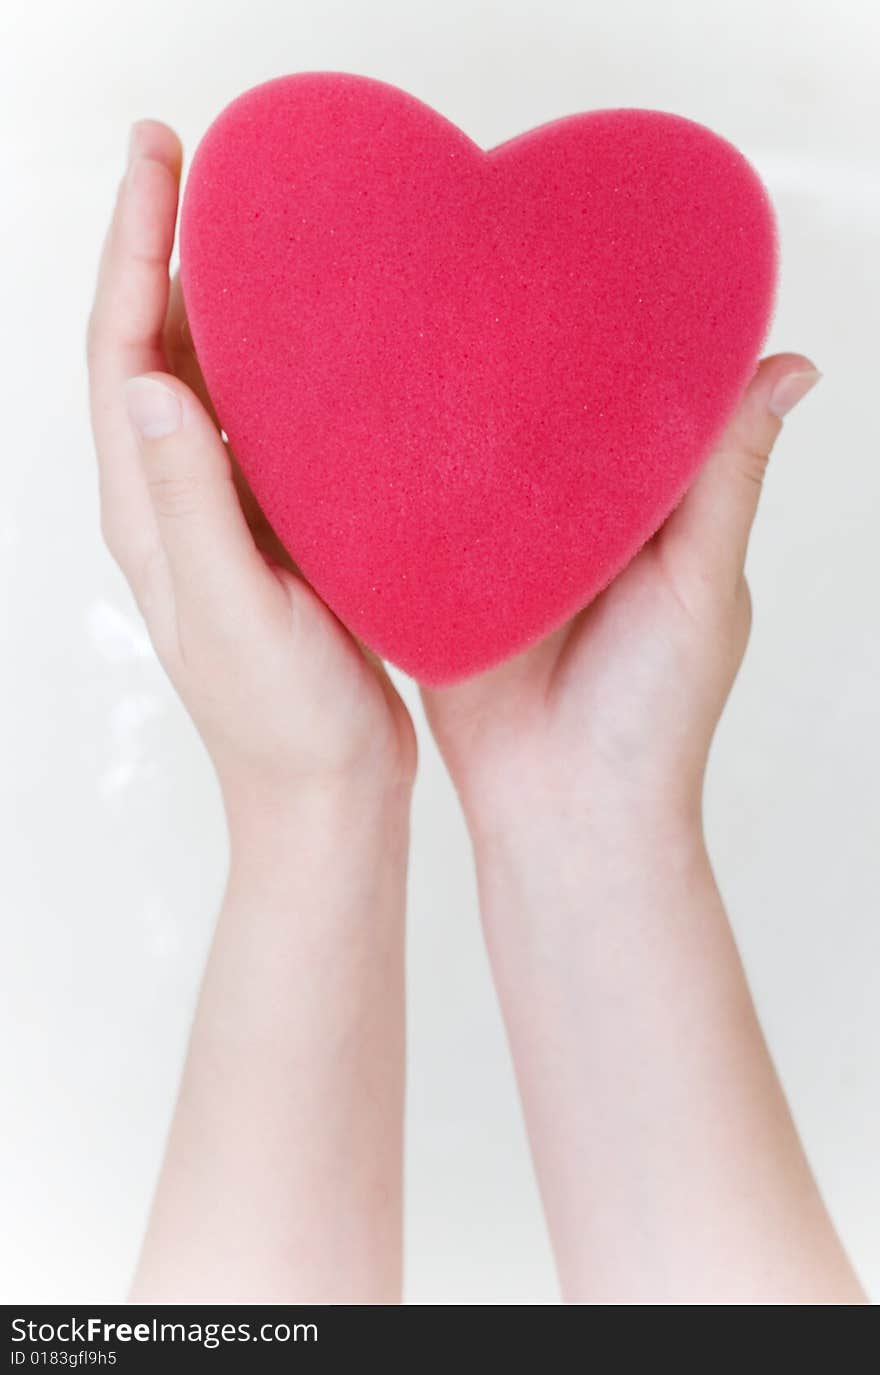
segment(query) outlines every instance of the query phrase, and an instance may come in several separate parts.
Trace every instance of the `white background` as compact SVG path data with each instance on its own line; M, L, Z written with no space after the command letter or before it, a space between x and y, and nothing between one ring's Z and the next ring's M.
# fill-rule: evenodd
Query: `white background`
M154 660L125 586L99 543L92 455L86 417L82 337L99 243L122 164L129 121L150 114L176 125L189 151L227 100L258 81L296 69L345 69L390 80L432 104L486 147L558 115L592 107L641 104L700 119L742 147L766 178L780 214L784 278L771 345L813 355L826 379L792 419L774 457L749 565L757 614L751 650L716 744L708 799L711 847L771 1045L823 1190L863 1279L880 1295L880 923L878 919L880 483L876 330L880 312L880 188L877 176L879 10L867 0L689 2L410 0L154 0L147 6L111 0L6 0L0 20L3 262L0 283L3 496L0 506L3 671L0 675L0 1088L0 1299L121 1299L138 1245L225 866L223 827L214 783L201 746ZM449 785L424 732L416 803L410 903L410 1042L407 1199L408 1297L415 1302L554 1302L556 1289L499 1019L481 947L467 845Z

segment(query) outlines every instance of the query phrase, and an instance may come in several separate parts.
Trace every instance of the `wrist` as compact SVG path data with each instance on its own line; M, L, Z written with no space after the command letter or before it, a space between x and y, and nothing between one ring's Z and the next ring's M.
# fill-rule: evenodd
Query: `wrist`
M603 775L599 769L578 771L575 782L561 769L551 773L520 768L515 782L512 775L489 786L486 778L466 793L465 811L474 852L482 914L488 935L520 923L524 951L532 947L528 931L552 929L558 939L569 924L573 936L604 913L633 906L633 901L659 888L681 891L709 869L703 830L700 788L674 785L632 789Z
M525 758L512 758L504 767L473 772L455 779L478 864L482 859L505 854L527 858L555 837L571 847L568 853L596 858L609 850L637 855L655 852L663 845L692 849L695 842L702 845L702 776L693 771L658 768L652 777L650 767L640 768L634 777L618 770L610 777L607 765L569 760L557 767L531 766Z
M293 878L300 882L305 870L322 876L327 884L344 881L352 872L405 869L408 846L411 781L355 776L316 776L293 785L273 786L266 780L237 780L222 787L229 839L231 884L250 883L283 887Z
M665 815L653 810L636 814L604 808L600 816L592 808L575 806L556 809L533 809L529 815L503 819L470 828L478 872L500 866L514 873L546 872L550 884L569 879L578 885L595 879L613 866L622 872L635 872L677 865L681 860L704 854L706 847L699 811L692 815L674 813Z

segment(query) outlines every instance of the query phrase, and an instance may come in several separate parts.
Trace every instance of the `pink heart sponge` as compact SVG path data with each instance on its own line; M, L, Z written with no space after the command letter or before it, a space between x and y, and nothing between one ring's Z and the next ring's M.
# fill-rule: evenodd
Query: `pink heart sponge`
M754 371L772 311L777 252L772 208L756 174L734 147L696 123L669 114L627 109L578 114L543 125L486 152L430 107L384 83L347 74L311 73L273 80L236 99L213 123L197 149L187 183L181 226L181 278L194 344L217 415L259 503L301 571L340 619L367 645L427 684L449 683L495 664L559 625L601 591L664 521L704 462Z

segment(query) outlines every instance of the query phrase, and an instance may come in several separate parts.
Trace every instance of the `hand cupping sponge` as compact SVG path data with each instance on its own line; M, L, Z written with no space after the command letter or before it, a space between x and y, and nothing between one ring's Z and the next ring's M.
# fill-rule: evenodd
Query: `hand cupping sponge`
M613 110L566 116L484 152L442 116L393 86L350 75L316 72L270 81L235 100L207 131L188 176L181 225L181 278L190 327L210 396L249 485L293 559L331 609L367 645L427 684L447 683L487 668L547 633L593 599L659 527L695 476L752 376L769 323L777 268L772 208L757 176L736 149L695 122L653 111Z

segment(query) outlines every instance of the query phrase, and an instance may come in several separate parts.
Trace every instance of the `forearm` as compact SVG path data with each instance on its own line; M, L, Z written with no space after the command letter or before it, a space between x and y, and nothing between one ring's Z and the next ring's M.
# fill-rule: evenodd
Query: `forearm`
M143 1300L390 1302L399 1300L401 1277L401 1153L404 1045L403 944L408 795L374 796L337 788L311 791L279 808L248 799L229 807L231 858L227 893L207 967L159 1187L133 1292Z
M487 941L508 1028L564 1293L574 1302L847 1303L863 1299L818 1194L762 1037L697 824L667 826L608 815L587 817L574 806L548 822L530 818L528 834L495 835L476 846Z

